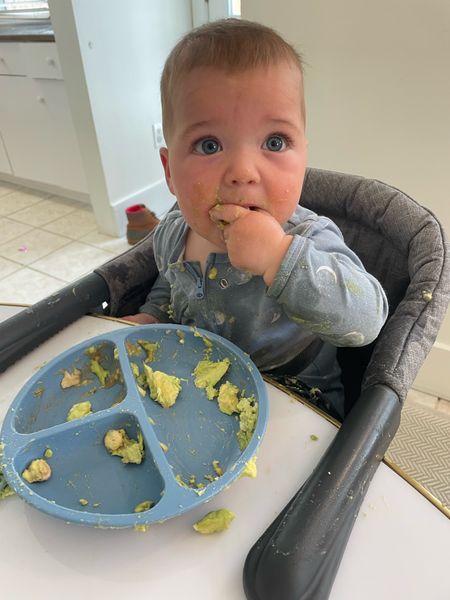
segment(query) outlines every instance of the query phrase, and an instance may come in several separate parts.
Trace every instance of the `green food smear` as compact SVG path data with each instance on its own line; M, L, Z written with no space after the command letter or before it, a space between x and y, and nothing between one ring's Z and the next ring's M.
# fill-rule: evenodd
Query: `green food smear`
M213 387L217 384L227 371L230 365L230 360L226 358L221 361L214 362L206 359L200 361L195 368L194 373L195 378L194 382L196 387L202 389L206 389L207 397L211 400L217 396L219 392Z
M6 498L15 494L14 490L7 484L1 468L0 469L0 500L2 500ZM2 448L0 448L0 450L2 450Z
M86 416L92 414L92 406L90 401L85 401L78 403L74 404L70 409L67 416L67 421L72 421Z
M155 360L155 356L157 351L159 347L159 343L155 342L150 342L143 340L138 340L137 342L145 351L147 355L146 360L150 362L154 360Z
M258 415L258 404L253 397L249 398L241 398L238 403L237 408L239 415L239 422L240 430L236 433L241 451L244 450L247 446L253 434L255 428Z
M160 404L164 408L169 408L174 405L181 389L181 382L180 378L165 373L160 371L155 371L150 367L144 363L144 367L151 398Z
M209 512L207 515L193 525L193 529L202 534L209 534L221 532L227 529L235 517L235 514L231 511L227 509L220 509L218 510Z
M227 381L226 383L221 385L219 391L217 399L220 411L228 415L230 415L237 412L237 407L239 400L238 396L239 390L237 386Z
M139 513L144 512L150 509L154 504L155 503L150 500L146 500L138 504L134 509L134 513Z
M28 466L22 473L22 478L26 480L29 483L33 483L37 482L46 481L51 475L51 468L45 460L41 459L36 459L31 462Z
M98 359L92 359L90 363L90 371L95 374L98 378L102 386L105 386L106 381L108 377L108 371L103 368L99 362Z
M104 441L105 448L114 456L118 456L122 458L122 462L126 464L130 463L137 464L141 463L145 454L142 434L139 431L137 435L137 440L130 439L124 429L117 430L109 430L105 436Z

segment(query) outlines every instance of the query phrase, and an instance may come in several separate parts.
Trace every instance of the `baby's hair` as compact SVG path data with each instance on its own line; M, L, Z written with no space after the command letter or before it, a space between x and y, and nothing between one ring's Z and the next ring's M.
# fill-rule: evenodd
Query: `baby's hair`
M261 67L267 67L284 62L290 63L299 70L301 78L303 77L303 62L301 57L292 46L283 39L276 31L259 23L238 19L224 19L205 24L190 31L175 45L167 59L161 77L161 98L164 136L168 139L174 120L171 99L176 87L182 78L198 67L212 67L233 73ZM301 93L302 100L301 111L304 118L304 106L303 93Z

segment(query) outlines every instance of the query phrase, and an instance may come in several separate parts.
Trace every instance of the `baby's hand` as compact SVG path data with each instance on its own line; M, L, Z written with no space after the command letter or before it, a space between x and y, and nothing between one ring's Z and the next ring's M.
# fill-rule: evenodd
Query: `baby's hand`
M152 315L145 313L138 313L138 314L121 317L121 319L140 324L156 324L161 322L157 318Z
M240 270L263 276L265 282L267 286L271 285L282 261L292 240L292 236L286 234L279 223L268 213L262 210L251 210L235 204L215 205L209 212L211 219L223 229L223 235L230 261L233 266Z

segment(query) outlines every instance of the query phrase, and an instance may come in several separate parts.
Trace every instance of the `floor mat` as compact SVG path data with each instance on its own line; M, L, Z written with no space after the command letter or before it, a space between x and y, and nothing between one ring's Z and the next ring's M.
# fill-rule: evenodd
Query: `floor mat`
M405 475L414 479L430 493L442 506L446 513L450 510L450 419L446 415L438 416L436 412L412 403L406 403L403 408L400 427L386 453L386 458L399 466Z

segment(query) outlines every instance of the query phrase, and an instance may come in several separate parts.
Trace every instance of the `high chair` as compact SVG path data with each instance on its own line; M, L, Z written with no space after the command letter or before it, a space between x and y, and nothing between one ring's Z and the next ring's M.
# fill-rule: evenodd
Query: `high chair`
M319 214L331 218L340 228L347 244L361 259L366 269L378 279L385 289L390 307L389 317L375 343L359 348L338 348L338 355L344 384L346 417L335 438L309 478L249 552L244 569L244 586L247 597L254 600L327 599L356 516L373 475L399 425L401 406L436 337L448 305L450 292L449 247L441 225L434 215L405 194L391 186L375 180L311 168L307 172L300 203ZM68 324L89 312L102 312L117 317L135 312L143 302L157 275L152 248L153 232L127 251L74 283L0 324L0 371Z

